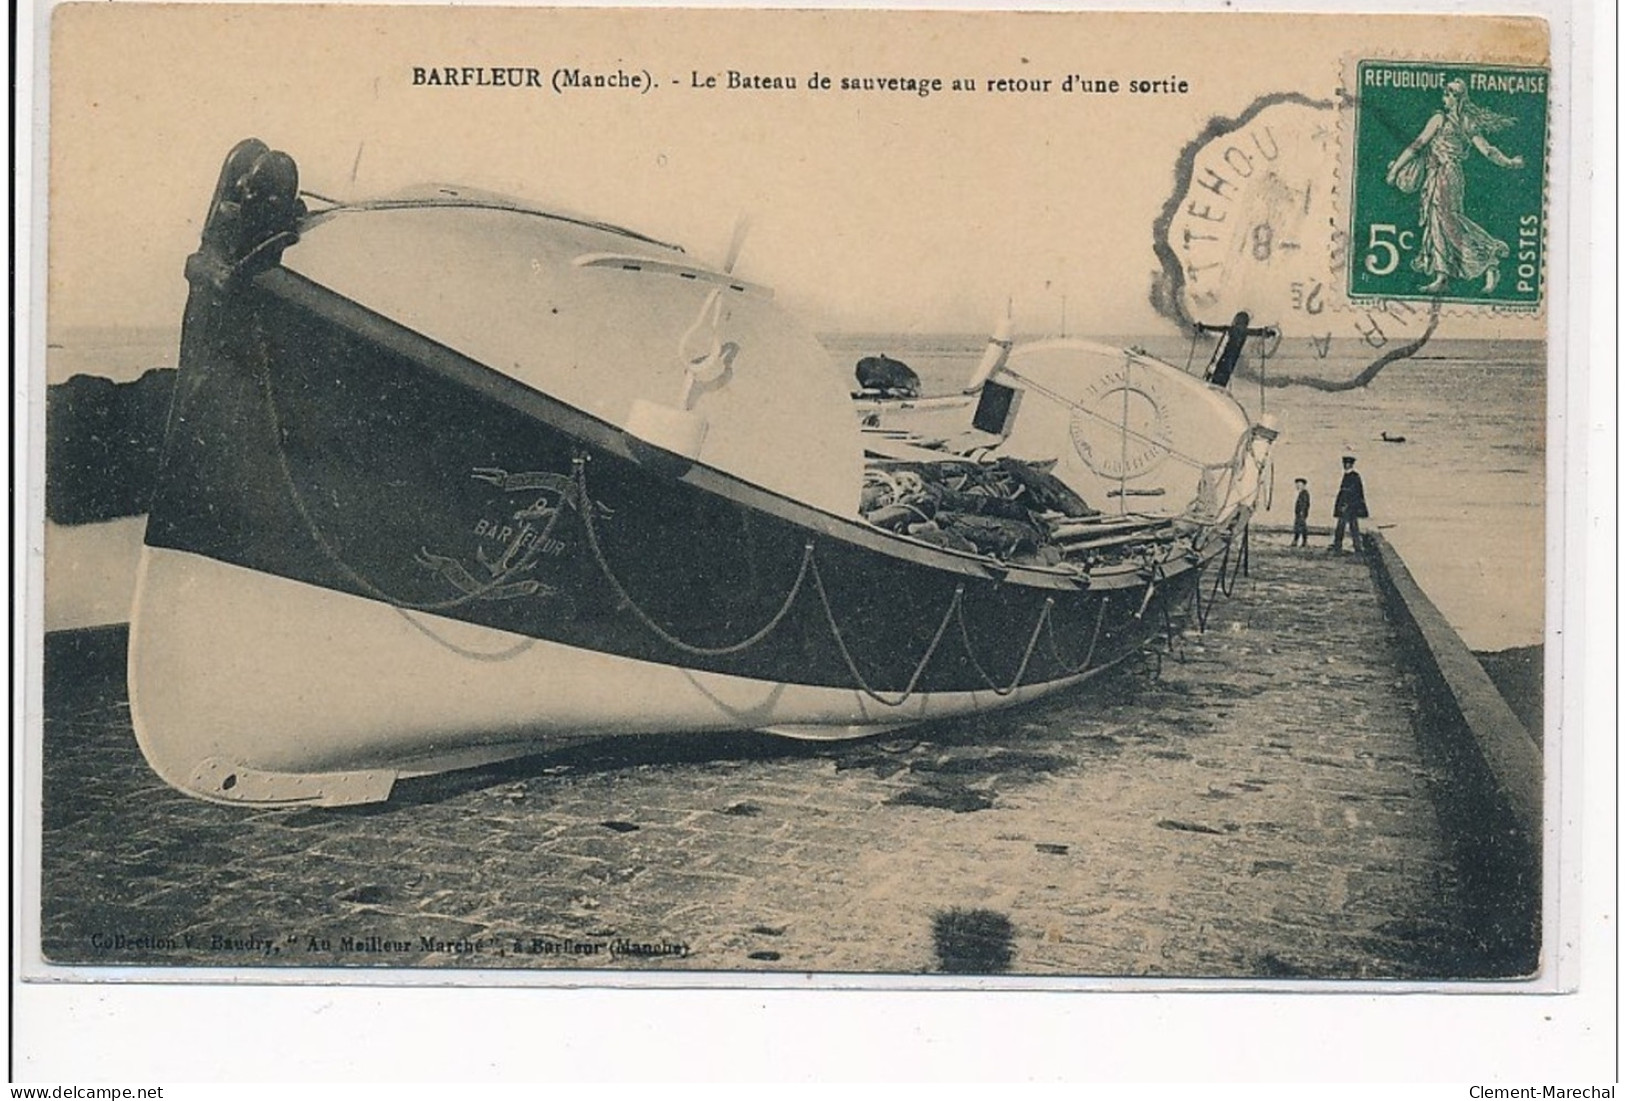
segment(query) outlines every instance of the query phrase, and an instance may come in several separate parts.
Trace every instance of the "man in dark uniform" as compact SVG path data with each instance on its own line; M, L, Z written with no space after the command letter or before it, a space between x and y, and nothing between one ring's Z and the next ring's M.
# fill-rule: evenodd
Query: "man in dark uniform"
M1369 516L1360 475L1353 470L1356 459L1346 454L1342 459L1343 473L1341 482L1334 504L1334 515L1336 522L1332 551L1341 553L1345 527L1347 527L1354 553L1363 549L1359 529L1359 520Z
M1294 507L1294 522L1291 546L1309 547L1308 519L1311 507L1311 499L1306 478L1295 479L1296 495Z

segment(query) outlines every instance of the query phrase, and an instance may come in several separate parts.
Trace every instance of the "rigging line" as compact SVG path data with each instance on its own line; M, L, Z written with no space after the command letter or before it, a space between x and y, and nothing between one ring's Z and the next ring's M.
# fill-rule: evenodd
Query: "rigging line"
M1209 595L1208 607L1210 612L1219 595L1224 591L1224 577L1230 558L1233 544L1231 535L1227 534L1224 540L1225 545L1223 555L1219 562L1213 585ZM1229 596L1228 592L1223 594Z
M1243 528L1239 548L1235 548L1235 537L1233 532L1226 540L1226 547L1224 557L1220 564L1219 575L1216 579L1215 594L1221 593L1227 598L1233 596L1237 582L1246 567L1249 541L1248 536L1251 526ZM1231 567L1230 562L1232 549L1236 549L1235 564Z
M1192 589L1192 597L1196 619L1200 633L1205 634L1208 616L1211 606L1204 607L1202 599L1202 588L1200 575Z
M615 574L604 553L589 508L581 508L588 545L600 570L620 603L633 613L647 628L663 641L684 653L696 656L717 657L740 653L758 644L774 631L790 612L811 569L815 571L813 543L809 541L805 546L798 573L783 603L765 625L740 641L717 647L704 647L685 642L662 627L632 598ZM574 459L575 481L582 499L588 501L585 471L586 458L578 454Z
M1176 654L1175 649L1175 631L1172 614L1171 601L1165 598L1158 603L1157 607L1161 614L1168 653L1182 663L1184 659L1183 648ZM1162 574L1162 580L1167 581L1166 575L1159 565L1154 568ZM1181 631L1181 643L1183 628L1182 624Z
M313 541L334 568L366 595L396 608L432 613L453 610L491 594L534 563L523 557L519 564L499 571L489 582L444 600L427 602L409 601L392 594L352 567L323 531L294 480L283 439L283 428L270 368L268 352L264 346L262 335L256 334L253 344L257 379L265 396L267 415L278 468L290 500ZM566 506L562 498L545 526L532 543L532 548L545 545ZM509 548L510 553L525 533L521 532Z
M1265 376L1268 358L1267 337L1261 337L1259 346L1259 383L1260 413L1261 417L1267 410L1267 404Z
M1231 573L1225 595L1229 597L1234 595L1240 578L1248 573L1249 547L1248 528L1244 527L1241 532L1239 550L1236 561Z
M1127 493L1129 427L1130 373L1134 360L1133 355L1126 355L1123 367L1123 398L1122 407L1119 490L1120 514L1126 513Z
M919 679L933 657L962 601L964 589L963 584L958 585L941 622L924 654L901 694L895 698L889 698L871 686L858 669L837 624L817 563L813 560L811 569L814 585L837 648L857 686L865 694L885 707L900 707L912 697Z

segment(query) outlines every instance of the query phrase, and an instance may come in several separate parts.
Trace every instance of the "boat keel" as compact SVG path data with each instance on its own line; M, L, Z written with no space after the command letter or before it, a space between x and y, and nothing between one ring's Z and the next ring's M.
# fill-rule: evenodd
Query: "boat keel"
M289 773L250 768L216 757L209 757L199 762L186 780L185 791L208 801L230 804L246 804L271 807L301 805L344 806L384 801L389 797L397 776L396 771L383 769L314 773Z

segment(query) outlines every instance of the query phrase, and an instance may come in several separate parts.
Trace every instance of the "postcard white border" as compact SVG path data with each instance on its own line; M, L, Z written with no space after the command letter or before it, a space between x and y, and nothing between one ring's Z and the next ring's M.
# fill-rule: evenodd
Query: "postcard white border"
M1474 13L1543 15L1551 21L1553 55L1574 79L1554 82L1554 104L1569 103L1565 124L1554 128L1552 224L1566 227L1551 255L1552 442L1549 452L1548 562L1571 570L1549 569L1547 674L1568 727L1581 717L1584 739L1561 738L1548 778L1548 856L1559 864L1547 936L1562 943L1553 980L1566 994L1515 996L1483 988L1376 998L1369 987L1338 984L1338 993L1214 992L1015 993L996 989L948 994L905 979L894 989L796 991L766 988L729 974L726 989L665 991L636 975L638 990L616 989L593 973L570 987L423 986L418 972L402 987L367 985L261 985L254 972L210 973L208 986L171 982L184 976L148 971L150 985L17 983L22 937L12 936L12 1021L16 1077L25 1080L280 1080L297 1050L301 1075L318 1078L485 1076L574 1079L729 1077L930 1077L1292 1079L1612 1080L1615 991L1617 868L1617 757L1612 740L1616 497L1613 350L1601 323L1614 308L1614 106L1600 96L1616 67L1614 13L1603 5L1479 2ZM39 90L47 77L46 23L40 8L18 11L16 151L19 260L13 362L30 365L42 349L44 161L48 137ZM41 544L31 523L13 525L13 722L15 742L39 710ZM12 932L37 935L38 915L23 908L39 879L38 829L21 829L40 803L37 752L13 776L12 829L27 845L13 848ZM42 513L43 394L24 369L14 373L14 414L27 413L30 430L13 432L14 485L26 487L30 517ZM1184 10L1351 10L1346 4L1213 2ZM889 4L893 7L1062 8L1070 5L974 3ZM1416 11L1416 5L1361 3L1360 12ZM1102 3L1101 10L1156 10L1167 5ZM19 571L27 578L17 620Z

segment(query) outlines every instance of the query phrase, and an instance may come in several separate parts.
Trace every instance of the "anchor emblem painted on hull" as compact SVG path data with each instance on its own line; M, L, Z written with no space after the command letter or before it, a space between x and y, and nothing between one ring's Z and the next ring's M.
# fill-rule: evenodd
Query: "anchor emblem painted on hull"
M534 498L510 514L511 523L481 519L474 525L473 534L483 540L495 540L501 552L490 553L485 542L475 548L475 557L485 576L467 567L460 558L420 549L414 560L418 565L436 573L469 599L508 600L524 597L549 597L558 594L558 588L528 576L544 558L559 558L569 544L550 535L562 511L579 509L579 491L570 476L547 471L509 472L501 468L481 467L472 469L471 478L492 484L507 493L535 494ZM608 520L615 510L595 499L590 503L596 517Z

